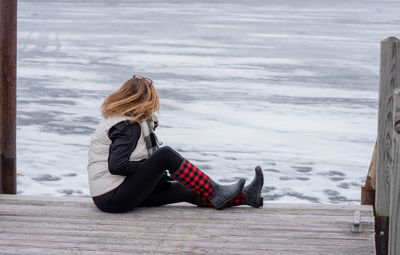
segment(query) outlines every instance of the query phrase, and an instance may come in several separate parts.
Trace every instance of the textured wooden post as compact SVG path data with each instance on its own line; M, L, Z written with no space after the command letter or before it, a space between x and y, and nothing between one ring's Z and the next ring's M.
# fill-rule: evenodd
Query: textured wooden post
M400 214L399 216L400 210L400 89L396 89L394 96L394 113L393 120L394 124L393 141L393 171L391 177L391 185L390 206L389 229L389 255L395 255L400 254Z
M16 46L17 42L17 0L0 0L0 158L0 193L16 194L16 58L17 50Z
M377 216L375 220L376 226L376 240L377 254L387 254L387 249L390 206L390 190L391 174L393 167L393 106L394 89L400 88L400 43L398 39L394 37L389 37L381 42L380 74L379 97L378 133L377 148L377 162L376 185L375 211Z

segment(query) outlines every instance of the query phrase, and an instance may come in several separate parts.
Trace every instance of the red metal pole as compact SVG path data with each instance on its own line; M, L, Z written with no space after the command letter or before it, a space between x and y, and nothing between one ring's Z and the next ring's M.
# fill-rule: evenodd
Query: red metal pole
M17 0L0 0L0 158L0 193L16 194L16 66L17 44Z

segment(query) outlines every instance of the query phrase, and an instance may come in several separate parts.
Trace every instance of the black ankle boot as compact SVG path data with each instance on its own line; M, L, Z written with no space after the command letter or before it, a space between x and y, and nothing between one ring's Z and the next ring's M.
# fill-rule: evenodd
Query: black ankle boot
M255 169L255 176L251 183L245 187L243 188L242 193L244 193L245 194L246 204L256 208L264 206L263 205L263 199L261 196L261 191L263 186L264 180L262 170L260 166L256 166Z
M214 207L218 209L223 209L227 203L229 201L237 196L243 188L245 183L245 179L241 179L237 182L233 184L229 185L221 185L217 183L210 179L210 184L214 191L215 192L213 197L209 200Z

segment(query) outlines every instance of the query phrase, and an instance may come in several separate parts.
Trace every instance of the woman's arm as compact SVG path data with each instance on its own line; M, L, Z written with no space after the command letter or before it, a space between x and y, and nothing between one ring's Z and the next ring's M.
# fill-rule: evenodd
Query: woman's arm
M137 123L131 124L128 122L122 122L113 126L109 131L109 135L108 135L112 142L109 149L108 166L109 170L111 174L127 176L133 173L135 169L139 162L135 161L129 161L130 156L136 147L138 141L140 137L141 131L140 125Z

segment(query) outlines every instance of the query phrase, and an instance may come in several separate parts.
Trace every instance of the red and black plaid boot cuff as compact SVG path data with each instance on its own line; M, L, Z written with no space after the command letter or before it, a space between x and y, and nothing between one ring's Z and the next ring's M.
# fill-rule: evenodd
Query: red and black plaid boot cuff
M234 199L230 200L227 204L228 208L230 206L236 206L245 204L246 202L245 194L243 193L239 193Z
M180 168L174 173L171 176L189 188L207 199L211 199L215 193L213 189L210 184L210 180L208 176L195 166L185 159Z

